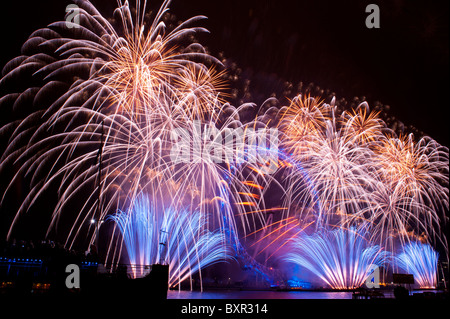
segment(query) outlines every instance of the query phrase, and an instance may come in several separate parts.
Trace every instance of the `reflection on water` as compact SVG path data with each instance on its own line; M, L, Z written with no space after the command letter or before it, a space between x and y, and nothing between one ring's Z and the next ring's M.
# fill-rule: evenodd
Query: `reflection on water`
M206 291L202 292L196 291L168 291L168 299L352 299L352 292L332 292L310 291L291 291L287 292L283 291L246 291L224 290L218 291Z

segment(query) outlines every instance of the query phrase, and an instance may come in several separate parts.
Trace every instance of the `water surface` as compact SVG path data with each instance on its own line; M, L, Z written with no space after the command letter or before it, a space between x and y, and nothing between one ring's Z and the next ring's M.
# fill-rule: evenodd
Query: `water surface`
M217 291L168 291L168 299L352 299L352 292L333 292L311 291L249 291L227 290L221 290Z

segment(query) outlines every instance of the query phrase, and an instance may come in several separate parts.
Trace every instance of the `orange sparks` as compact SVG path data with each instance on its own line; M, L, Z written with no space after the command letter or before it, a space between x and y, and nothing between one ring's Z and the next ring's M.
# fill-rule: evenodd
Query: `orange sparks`
M257 184L251 181L244 181L243 184L245 185L259 189L262 189L260 190L264 189L264 187Z
M238 194L251 197L257 199L261 198L260 197L259 195L251 193L239 192L238 193Z

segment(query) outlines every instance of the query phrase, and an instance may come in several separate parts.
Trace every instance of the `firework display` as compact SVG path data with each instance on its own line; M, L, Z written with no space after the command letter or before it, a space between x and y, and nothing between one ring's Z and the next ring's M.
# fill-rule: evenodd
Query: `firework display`
M5 142L0 160L0 174L7 182L2 189L3 203L23 180L30 184L11 221L7 237L11 237L28 211L50 193L57 196L45 235L62 237L67 248L103 243L105 266L125 261L130 264L133 279L147 274L145 266L164 262L170 266L169 285L176 286L197 273L201 277L201 269L220 261L242 260L263 272L271 262L292 263L309 270L311 275L333 289L357 288L365 282L371 264L388 267L394 264L415 275L420 287L435 287L438 255L432 248L438 246L445 251L438 257L448 261L448 243L442 228L447 224L449 201L448 177L449 149L429 137L416 137L412 134L398 134L364 101L354 108L342 109L335 97L328 99L299 92L286 102L271 97L260 107L248 102L236 107L227 102L226 66L195 41L195 36L208 30L196 25L204 16L193 17L171 28L164 21L170 2L166 0L149 20L147 2L136 1L136 8L120 0L111 20L105 17L88 1L76 0L79 23L60 21L33 32L22 48L22 54L3 67L0 86L15 88L0 98L0 107L11 114L10 121L0 129L0 135ZM249 118L249 110L256 110L256 116Z
M403 247L403 252L398 255L397 260L398 265L413 275L420 288L435 288L437 284L437 272L438 254L430 245L417 242L411 242Z
M193 274L205 267L219 261L232 258L226 245L223 232L212 233L203 227L204 221L198 212L163 210L156 211L151 205L148 197L139 197L136 202L132 211L128 213L121 212L110 217L117 223L121 232L131 266L131 271L133 278L142 277L151 271L144 266L160 263L169 263L169 286L175 286Z
M326 233L317 233L312 236L307 237L299 236L292 241L291 252L286 255L286 260L303 266L307 269L312 272L329 286L335 289L345 289L359 287L363 284L367 277L372 265L381 266L385 260L385 253L380 246L373 246L367 247L367 242L361 234L356 233L354 229L344 230L343 228Z

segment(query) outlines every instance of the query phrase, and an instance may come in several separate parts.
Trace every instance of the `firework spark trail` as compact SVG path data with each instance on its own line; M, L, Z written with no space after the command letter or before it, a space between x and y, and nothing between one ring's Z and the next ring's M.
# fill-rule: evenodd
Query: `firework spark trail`
M427 224L432 225L438 222L442 218L436 213L448 210L448 171L448 149L440 145L435 141L428 137L423 137L417 142L414 141L412 134L395 138L392 137L382 141L378 149L375 158L379 165L379 169L386 186L391 189L397 188L401 195L410 199L412 203L416 203L429 207L426 211L418 210L412 205L410 212L419 216Z
M437 282L437 267L439 254L428 244L424 244L419 242L411 242L404 245L401 253L395 259L396 263L403 269L409 273L414 275L415 282L419 285L420 288L436 288Z
M119 227L127 252L129 262L131 266L133 278L143 277L147 271L144 266L162 263L169 265L169 286L174 287L197 272L201 273L202 268L231 258L231 250L226 243L225 235L222 231L212 232L208 231L202 225L205 221L199 213L186 210L178 210L167 209L159 210L151 204L148 196L143 195L137 199L132 210L128 212L120 212L110 217Z
M314 192L318 195L321 208L316 226L321 227L337 221L332 216L339 212L344 214L360 210L362 203L366 201L367 192L364 187L373 183L369 169L371 163L367 160L371 155L371 151L367 147L358 145L356 135L351 138L349 136L354 130L350 128L356 122L353 118L349 126L342 126L343 122L341 118L337 118L334 113L334 101L329 105L310 97L304 97L298 96L284 112L280 127L285 133L282 144L291 154L293 160L301 164L311 181L312 188L303 188L308 193ZM364 130L358 130L360 135L362 131L368 133Z
M371 241L394 251L394 239L400 237L401 244L408 240L408 233L430 237L434 243L441 243L448 250L446 239L439 229L447 222L448 202L448 148L442 146L427 136L415 142L412 135L397 137L394 132L388 129L376 112L369 112L367 103L363 103L355 110L349 110L340 115L335 114L334 99L329 105L314 98L297 96L289 106L281 110L282 116L279 126L283 132L281 145L289 152L292 160L301 164L311 182L291 193L291 200L295 201L295 196L307 198L312 191L317 192L321 209L316 209L318 229L339 225L365 228L370 224Z
M384 262L385 254L380 246L370 246L361 234L357 233L355 229L337 229L337 230L321 233L316 233L311 236L301 236L292 240L291 246L289 251L284 257L285 261L294 263L303 266L333 289L344 289L360 287L366 279L371 265L380 265Z

